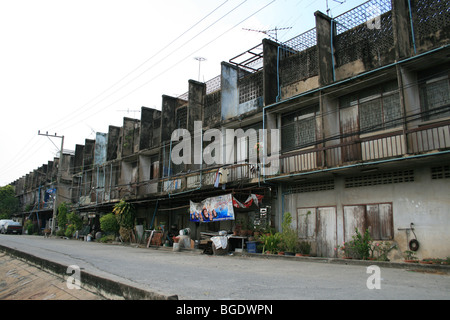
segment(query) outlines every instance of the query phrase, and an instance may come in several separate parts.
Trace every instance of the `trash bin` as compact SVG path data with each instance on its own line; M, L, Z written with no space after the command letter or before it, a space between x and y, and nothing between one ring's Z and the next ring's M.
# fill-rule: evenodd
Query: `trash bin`
M255 241L248 241L247 243L246 241L247 248L247 252L250 253L257 253L256 248L257 250L257 242Z

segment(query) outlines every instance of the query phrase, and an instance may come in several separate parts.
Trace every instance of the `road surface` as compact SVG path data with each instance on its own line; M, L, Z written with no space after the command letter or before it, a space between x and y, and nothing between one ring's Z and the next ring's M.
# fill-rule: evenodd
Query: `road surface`
M450 277L448 273L436 272L419 272L404 268L379 267L378 272L367 269L368 265L339 264L331 263L326 259L306 260L235 256L211 256L189 251L175 252L168 250L96 243L35 236L17 235L0 235L0 245L21 251L68 266L75 265L81 269L81 286L84 272L164 295L176 295L179 299L200 300L322 300L332 299L336 300L416 300L446 300L450 298Z

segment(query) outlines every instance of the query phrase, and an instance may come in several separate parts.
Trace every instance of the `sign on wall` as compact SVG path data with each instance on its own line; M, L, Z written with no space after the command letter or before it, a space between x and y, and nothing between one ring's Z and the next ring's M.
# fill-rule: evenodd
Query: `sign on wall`
M208 198L199 203L195 203L190 200L190 221L195 222L201 222L205 223L218 221L235 220L233 204L233 198L231 194Z

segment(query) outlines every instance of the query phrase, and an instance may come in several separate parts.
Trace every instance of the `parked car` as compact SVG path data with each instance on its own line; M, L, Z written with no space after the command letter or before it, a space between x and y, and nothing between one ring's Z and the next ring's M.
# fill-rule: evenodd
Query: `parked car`
M22 234L22 227L21 223L13 221L14 220L5 219L4 220L0 220L0 232L3 234L13 233L16 234Z

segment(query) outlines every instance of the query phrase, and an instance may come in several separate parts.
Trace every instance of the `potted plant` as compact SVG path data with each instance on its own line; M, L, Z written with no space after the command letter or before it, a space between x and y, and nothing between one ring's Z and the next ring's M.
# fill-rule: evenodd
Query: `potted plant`
M261 236L261 241L263 245L263 253L269 253L274 254L278 253L279 249L279 245L281 241L281 234L277 232L278 233L274 233L270 232L272 233L266 234Z
M408 250L407 249L404 253L405 262L410 263L418 263L418 260L414 251Z
M291 213L287 212L284 216L282 226L282 242L284 250L286 255L295 255L296 247L297 247L298 237L296 230L293 229L291 225L292 221L292 218Z
M302 256L309 256L310 254L311 248L311 244L309 242L305 241L300 241L298 244L298 248L299 254L297 255Z

